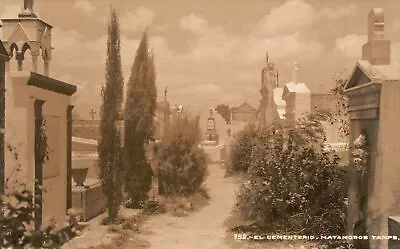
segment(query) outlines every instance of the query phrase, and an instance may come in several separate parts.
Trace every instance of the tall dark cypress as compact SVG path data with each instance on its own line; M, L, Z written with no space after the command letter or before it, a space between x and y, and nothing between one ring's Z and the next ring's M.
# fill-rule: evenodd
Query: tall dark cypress
M147 32L145 32L138 47L128 83L126 101L124 111L125 130L124 137L124 161L126 172L125 177L125 188L133 207L139 207L141 201L147 200L147 193L151 188L152 170L146 158L145 148L147 143L151 140L153 136L154 127L153 121L155 114L157 94L155 82L156 79L153 55L149 49Z
M108 201L108 213L110 220L114 220L117 216L119 206L122 200L122 178L121 180L123 166L122 157L121 137L117 124L118 118L122 108L123 86L123 77L121 65L120 44L120 33L118 16L115 9L111 7L111 15L108 24L108 33L105 84L102 95L103 101L101 109L100 136L98 147L100 175L103 191L107 197Z

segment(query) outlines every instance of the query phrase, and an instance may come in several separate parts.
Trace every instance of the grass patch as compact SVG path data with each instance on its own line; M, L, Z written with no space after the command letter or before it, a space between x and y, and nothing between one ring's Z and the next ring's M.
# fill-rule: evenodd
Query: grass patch
M210 197L206 189L202 188L200 190L193 194L189 196L182 196L170 197L160 196L158 202L165 212L172 214L174 216L180 217L189 215L191 212L198 211L205 206L208 205Z
M108 232L118 234L118 236L112 239L112 242L95 247L91 247L94 249L100 249L123 248L149 248L149 243L138 236L140 233L140 229L144 223L145 223L149 216L144 214L140 214L129 217L124 217L120 216L115 220L111 222L109 219L105 218L101 223L103 225L109 225Z

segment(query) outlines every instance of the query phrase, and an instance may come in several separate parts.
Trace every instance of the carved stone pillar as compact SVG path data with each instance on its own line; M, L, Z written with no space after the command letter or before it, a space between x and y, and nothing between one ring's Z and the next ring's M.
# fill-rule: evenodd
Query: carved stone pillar
M37 71L37 63L38 55L32 54L31 53L32 57L32 71L36 73Z
M23 66L24 54L22 51L17 51L16 58L17 61L18 71L22 71L23 70Z
M49 59L45 58L44 61L44 74L45 76L49 76L49 71L50 69L49 66L50 68L49 61L50 63Z

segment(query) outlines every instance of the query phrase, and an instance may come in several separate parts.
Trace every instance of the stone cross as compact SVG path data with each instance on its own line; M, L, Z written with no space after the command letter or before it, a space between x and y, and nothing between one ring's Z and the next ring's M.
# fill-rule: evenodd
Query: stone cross
M368 16L368 40L380 40L384 39L384 10L380 8L375 8L370 11L370 12Z
M94 114L97 112L93 110L95 109L91 109L91 111L89 112L91 115L91 120L94 120Z

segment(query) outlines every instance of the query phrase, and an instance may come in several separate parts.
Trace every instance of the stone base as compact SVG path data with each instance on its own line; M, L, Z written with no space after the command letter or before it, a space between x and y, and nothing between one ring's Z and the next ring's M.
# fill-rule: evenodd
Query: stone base
M107 198L103 193L101 187L101 183L96 179L86 179L85 184L86 188L72 186L72 208L77 210L81 210L82 214L81 221L87 221L97 216L105 211L107 206Z
M205 140L207 141L202 141L201 144L203 146L217 146L218 144L218 142L217 141Z

